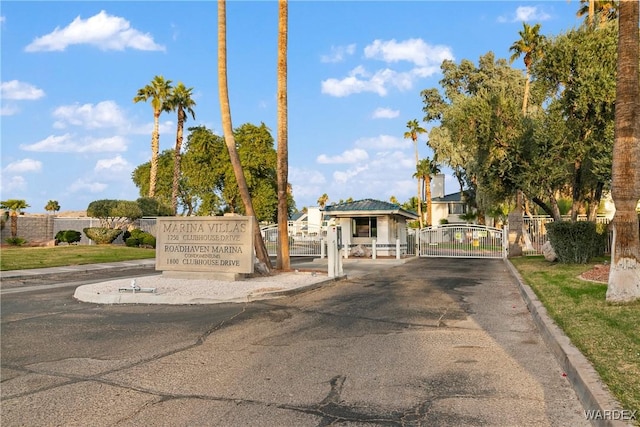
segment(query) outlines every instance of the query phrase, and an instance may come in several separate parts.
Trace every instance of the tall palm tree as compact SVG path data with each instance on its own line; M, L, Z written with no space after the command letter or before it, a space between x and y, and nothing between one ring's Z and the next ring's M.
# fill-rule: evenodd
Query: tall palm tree
M611 265L606 299L610 301L630 301L640 299L640 242L638 216L635 209L640 198L640 75L640 38L638 30L638 24L640 17L640 3L636 1L621 1L619 5L619 24L615 112L615 129L613 153L611 194L616 208L613 220L613 241Z
M323 209L329 199L329 196L326 194L328 193L323 193L323 195L318 198L317 202L320 207L321 208Z
M267 250L259 227L246 180L237 150L232 125L228 91L227 74L227 54L226 31L226 0L218 0L218 79L219 97L224 137L238 187L245 209L246 215L254 217L254 244L257 259L262 263L267 271L271 271L271 264Z
M524 55L524 62L526 70L526 78L522 109L523 116L527 114L527 107L530 88L530 72L531 66L535 60L542 56L542 46L545 40L544 36L539 34L540 28L540 23L533 26L523 23L523 30L519 31L520 39L514 42L509 49L512 53L510 60L511 64L522 55Z
M17 220L18 216L22 210L29 207L25 200L19 199L10 199L0 202L0 208L4 209L9 210L10 214L11 224L11 237L16 239L17 235Z
M49 200L46 205L45 208L46 211L55 213L60 210L60 206L57 200Z
M426 226L432 226L432 205L431 178L441 172L435 157L434 160L429 158L423 159L419 162L418 171L421 174L424 188L424 199L426 203Z
M593 27L595 17L598 17L598 25L600 26L604 25L607 21L615 20L618 15L618 1L610 0L579 0L583 4L576 13L577 17L582 17L586 15L586 21L589 28Z
M152 155L151 159L149 197L155 197L157 179L157 175L159 148L159 119L160 115L163 110L164 103L172 91L171 80L165 80L163 76L156 75L150 83L144 87L139 89L136 96L132 99L134 103L151 101L154 117L154 124L152 134L151 143Z
M419 162L419 158L418 147L417 143L419 134L426 133L425 129L421 127L416 119L414 119L407 122L408 131L404 133L404 138L413 140L415 151L416 169L418 168ZM421 191L421 179L422 178L418 177L417 184L418 208L419 224L420 228L423 228L422 206Z
M287 0L279 0L278 39L277 92L278 105L277 112L277 131L278 135L277 160L278 215L278 240L276 268L286 270L290 270L290 261L288 241L288 222L289 218L288 193L288 117L287 90L287 54L288 32L288 5Z
M181 150L183 139L183 132L184 124L188 117L187 113L189 113L195 121L195 113L193 109L196 103L192 98L192 92L193 88L188 88L180 81L175 88L170 93L164 104L163 110L168 112L173 111L177 111L177 124L176 139L174 153L174 164L171 203L173 214L177 215L177 204L181 164Z

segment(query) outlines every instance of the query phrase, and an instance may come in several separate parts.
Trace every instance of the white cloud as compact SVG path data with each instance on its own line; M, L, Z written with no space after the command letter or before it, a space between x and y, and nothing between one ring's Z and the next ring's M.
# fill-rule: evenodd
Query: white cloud
M20 110L17 105L9 104L11 105L4 105L4 104L0 106L0 116L11 116L17 114Z
M4 168L3 172L8 173L14 174L18 174L28 172L40 172L42 169L42 162L32 159L26 158L9 164Z
M102 183L98 182L92 182L81 178L77 180L70 185L68 189L71 193L79 192L83 192L98 193L103 191L107 188L107 184Z
M346 184L350 180L368 169L368 165L359 165L354 168L343 171L335 171L333 174L333 178L336 183L341 184Z
M356 44L351 44L343 46L331 46L331 50L330 54L326 54L321 56L321 62L326 63L333 63L342 62L346 56L354 55L356 48Z
M507 15L503 15L498 17L497 21L501 23L516 22L541 21L545 21L550 19L551 15L546 12L538 7L530 6L519 6L514 13Z
M7 178L3 176L0 182L0 186L1 192L5 195L12 192L20 192L26 190L27 186L26 180L21 176L12 176Z
M125 159L119 155L113 158L98 160L94 168L94 172L101 173L108 172L112 174L118 174L124 172L128 172L133 169L132 165Z
M112 127L127 127L127 121L124 114L118 105L113 101L101 101L97 104L85 104L81 105L77 104L57 107L54 111L53 116L56 120L53 127L60 129L65 128L69 125L80 126L89 129Z
M371 44L365 47L364 52L366 58L382 60L388 63L392 63L402 61L408 61L420 67L439 65L446 59L453 59L453 55L449 47L440 45L432 46L420 39L410 39L398 42L394 39L386 41L376 40Z
M367 73L363 67L359 66L354 69L350 72L348 77L341 79L330 78L321 82L321 92L336 97L344 97L353 94L365 92L371 92L383 97L387 95L389 86L395 87L401 91L405 91L413 88L414 82L419 78L427 77L434 74L439 71L439 66L427 67L417 67L409 71L403 72L398 72L388 68L379 70L373 74Z
M164 122L159 123L159 133L161 136L167 134L172 134L174 138L175 136L176 127L175 123L169 120ZM150 122L144 125L136 127L135 126L131 129L131 133L139 135L151 135L153 128L153 122Z
M103 10L99 13L85 20L78 16L67 26L63 28L57 27L53 32L37 38L24 49L28 52L47 51L63 51L70 45L86 44L95 46L102 50L116 50L120 51L128 48L147 51L165 51L165 46L156 44L150 34L145 34L131 27L130 23L125 18L109 15Z
M119 136L103 138L98 138L86 137L81 140L77 139L69 133L59 136L50 136L41 141L28 145L23 144L19 146L24 151L43 152L72 152L76 153L95 152L121 152L127 149L125 139Z
M372 114L372 118L376 119L381 118L387 119L399 117L400 111L399 110L395 110L388 108L384 108L380 107L375 110Z
M351 163L357 163L368 159L368 154L365 150L358 148L353 149L344 151L342 154L334 156L329 156L322 154L317 157L316 161L321 164Z
M411 148L411 142L405 139L404 139L389 135L380 135L375 137L371 137L359 138L355 143L355 147L374 149L406 149Z
M13 80L0 83L0 96L2 99L21 100L35 100L45 96L45 92L35 86L28 83L17 81L19 80Z

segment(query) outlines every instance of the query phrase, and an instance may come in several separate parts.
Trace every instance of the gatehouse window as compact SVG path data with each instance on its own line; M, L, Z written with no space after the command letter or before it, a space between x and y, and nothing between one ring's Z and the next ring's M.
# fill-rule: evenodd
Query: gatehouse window
M377 217L359 217L352 219L352 237L377 237Z

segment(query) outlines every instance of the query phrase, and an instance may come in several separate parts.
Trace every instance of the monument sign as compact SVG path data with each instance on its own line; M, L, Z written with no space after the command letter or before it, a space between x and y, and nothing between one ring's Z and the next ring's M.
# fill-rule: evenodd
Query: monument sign
M253 273L253 256L254 252L253 237L253 217L243 216L226 216L222 217L158 217L156 224L156 270L162 270L164 274L168 272L185 272L179 277L215 277L217 273L224 274Z

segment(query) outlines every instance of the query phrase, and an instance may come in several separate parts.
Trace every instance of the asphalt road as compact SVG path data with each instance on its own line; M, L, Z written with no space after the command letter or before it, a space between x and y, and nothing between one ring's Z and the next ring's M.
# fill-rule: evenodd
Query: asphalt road
M71 298L76 284L41 285L28 292L3 293L1 304L1 419L3 427L23 425L160 426L198 425L225 426L456 426L479 425L508 426L587 426L579 400L552 355L544 344L517 289L502 260L415 259L403 265L371 271L369 275L332 283L299 295L262 302L195 306L101 305L81 303Z

